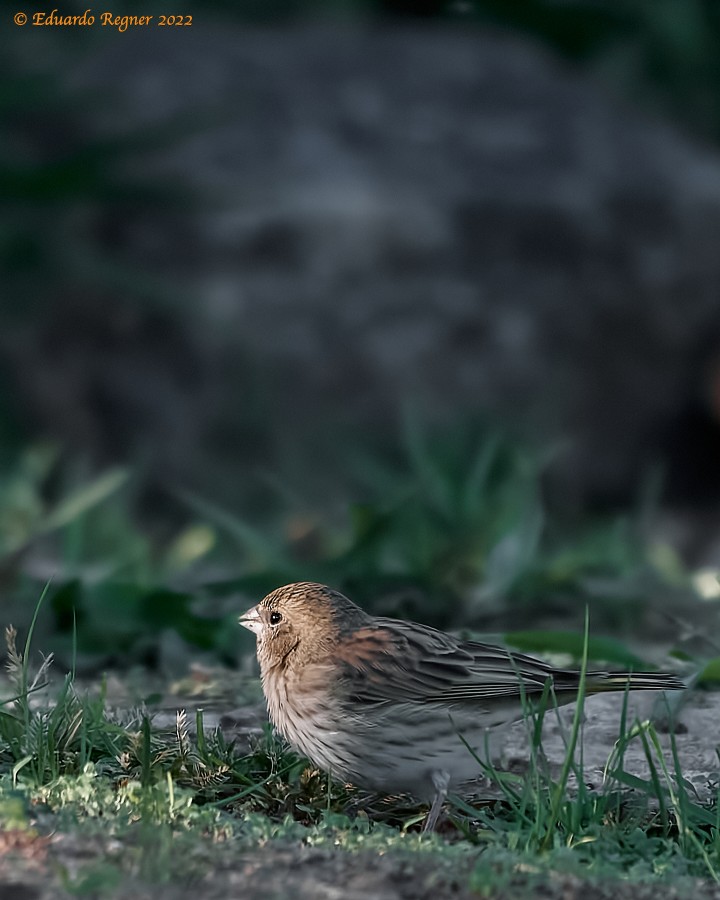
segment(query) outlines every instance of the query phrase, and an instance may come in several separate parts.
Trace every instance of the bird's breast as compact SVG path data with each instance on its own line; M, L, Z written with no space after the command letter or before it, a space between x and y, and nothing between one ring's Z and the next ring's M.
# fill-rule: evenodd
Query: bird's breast
M304 666L300 672L287 668L281 671L270 669L262 673L263 687L270 721L295 750L308 757L313 763L340 778L350 778L355 774L354 755L349 748L348 733L341 721L342 712L333 694L334 677L331 666Z

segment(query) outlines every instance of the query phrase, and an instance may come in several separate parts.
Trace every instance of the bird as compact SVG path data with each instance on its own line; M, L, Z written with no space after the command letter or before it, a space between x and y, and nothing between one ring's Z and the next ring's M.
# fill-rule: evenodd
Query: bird
M554 702L560 705L573 702L579 694L581 671L554 667L538 659L494 645L459 638L423 624L370 615L337 590L319 583L301 582L277 588L239 618L239 623L254 633L262 685L270 722L294 749L333 777L377 792L410 794L431 805L423 831L434 831L449 790L471 782L480 774L479 762L490 730L522 718L528 702L541 698L551 689ZM632 690L680 690L686 686L676 675L658 672L597 672L585 674L585 694Z

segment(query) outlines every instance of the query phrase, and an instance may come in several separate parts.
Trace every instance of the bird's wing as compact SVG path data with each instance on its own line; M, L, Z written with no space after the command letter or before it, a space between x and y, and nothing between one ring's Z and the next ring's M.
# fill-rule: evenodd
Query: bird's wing
M577 684L576 676L553 668L535 659L494 646L477 642L461 641L434 629L396 620L377 618L373 624L358 629L341 641L335 651L342 668L341 685L353 702L365 703L392 702L468 702L539 694L549 679L559 679L568 688Z

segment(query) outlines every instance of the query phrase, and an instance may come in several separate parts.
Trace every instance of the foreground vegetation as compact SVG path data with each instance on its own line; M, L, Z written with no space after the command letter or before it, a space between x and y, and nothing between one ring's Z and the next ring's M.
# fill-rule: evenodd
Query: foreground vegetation
M561 765L550 764L542 748L542 719L555 715L548 695L545 713L527 713L529 760L521 772L500 771L478 762L485 799L452 797L438 835L419 834L426 810L406 797L368 797L349 785L338 785L287 750L266 729L234 733L205 724L213 700L201 694L187 704L173 696L174 725L155 714L161 694L152 687L200 657L211 664L248 662L253 650L236 625L237 611L277 584L304 578L333 582L373 611L408 615L446 627L476 630L486 622L542 624L548 612L580 624L589 606L598 636L533 627L500 635L516 647L576 661L634 666L650 664L622 639L644 625L658 598L677 598L677 609L693 601L692 579L669 549L651 541L646 501L630 516L566 525L542 502L541 466L526 453L489 433L470 429L449 441L429 437L409 423L402 455L365 458L366 499L340 518L289 506L272 526L258 528L198 497L183 497L189 521L159 545L133 514L129 476L118 471L74 484L50 474L56 461L51 452L33 450L14 465L0 485L0 531L8 580L6 612L20 615L22 641L12 627L6 631L7 680L0 709L0 842L21 869L52 859L53 889L94 896L117 895L121 884L167 885L172 892L219 879L245 861L246 895L271 896L271 887L254 888L253 872L278 888L281 847L293 879L303 854L318 853L308 870L333 882L348 877L336 868L358 859L362 878L405 866L415 880L403 896L431 896L438 884L460 896L497 896L541 883L557 887L559 874L601 884L720 882L720 813L711 773L701 794L685 778L673 733L660 735L657 724L632 719L624 697L620 727L602 785L586 786L582 768L583 698L563 736L565 755ZM718 676L717 650L706 640L702 659L665 631L665 640L699 681L712 685ZM245 665L219 709L258 708L261 700L256 678ZM104 671L123 671L142 662L139 690L123 703L109 697ZM628 770L624 757L629 746L642 746L646 774ZM37 600L39 579L48 568L58 571ZM672 730L675 709L664 709ZM59 654L43 658L33 647Z
M91 862L71 872L60 866L61 882L71 893L111 894L128 877L150 884L201 883L214 867L238 852L278 846L323 848L336 852L402 858L410 868L430 866L442 883L462 877L464 891L495 897L519 880L527 886L544 881L557 871L603 880L667 882L696 877L720 882L720 821L716 789L701 803L683 776L673 738L667 753L652 722L630 722L624 709L617 745L608 762L606 782L596 791L585 786L577 752L583 713L582 697L566 738L566 759L558 773L546 762L541 742L542 713L527 716L531 750L526 773L511 775L478 763L497 799L478 803L453 797L439 834L427 836L418 833L425 813L408 798L368 798L349 786L338 785L281 746L269 732L247 743L230 743L219 729L207 733L201 711L189 722L185 712L179 709L173 731L158 730L146 708L111 713L102 692L79 692L70 673L46 698L51 661L46 659L35 673L29 669L29 637L23 652L18 651L14 629L7 630L9 686L13 695L0 714L0 821L6 846L28 858L46 854L46 834L66 831L82 842L97 841L104 850ZM624 753L631 740L642 742L651 777L643 779L625 770Z

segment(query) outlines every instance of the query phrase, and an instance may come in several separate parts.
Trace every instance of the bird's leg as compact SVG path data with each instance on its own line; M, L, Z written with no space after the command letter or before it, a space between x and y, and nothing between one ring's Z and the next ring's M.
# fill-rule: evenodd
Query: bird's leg
M423 828L423 834L434 831L444 803L447 796L450 779L450 775L446 770L432 772L431 779L436 792L434 799Z

